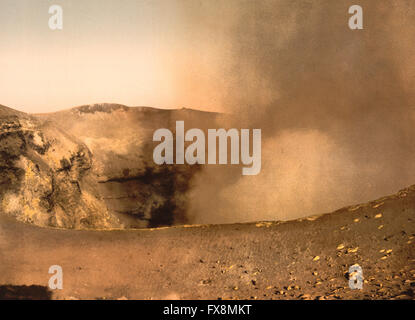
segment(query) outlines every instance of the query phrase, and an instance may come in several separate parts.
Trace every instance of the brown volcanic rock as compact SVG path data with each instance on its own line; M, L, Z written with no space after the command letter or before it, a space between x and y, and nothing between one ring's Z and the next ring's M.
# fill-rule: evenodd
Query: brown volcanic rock
M2 169L0 175L0 209L2 213L16 217L20 221L29 222L41 226L51 226L69 228L80 228L89 224L98 228L112 227L119 226L119 222L111 216L104 206L86 190L82 190L84 177L88 176L91 165L91 154L85 145L72 139L56 127L43 123L33 116L11 110L1 106L0 117L0 164Z
M192 177L200 168L196 166L158 166L153 163L152 152L155 145L152 140L153 132L159 128L169 128L174 131L176 120L184 120L187 127L207 128L215 123L218 114L183 109L179 110L162 110L140 107L134 108L113 104L95 104L49 114L28 115L5 107L0 107L0 165L2 169L0 176L0 209L3 213L14 216L21 221L30 222L40 226L50 226L68 228L113 228L150 227L186 223L186 192Z

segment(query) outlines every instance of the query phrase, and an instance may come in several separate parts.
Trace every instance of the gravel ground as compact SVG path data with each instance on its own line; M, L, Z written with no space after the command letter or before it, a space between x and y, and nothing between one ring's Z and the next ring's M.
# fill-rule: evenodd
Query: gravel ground
M79 299L414 299L415 281L415 185L395 195L360 205L341 209L333 213L287 222L263 222L242 224L189 226L139 230L85 231L65 230L41 228L18 222L3 215L0 219L0 298ZM63 289L50 291L47 287L51 275L47 272L52 264L63 267ZM364 281L362 290L349 288L348 269L355 264L362 266Z

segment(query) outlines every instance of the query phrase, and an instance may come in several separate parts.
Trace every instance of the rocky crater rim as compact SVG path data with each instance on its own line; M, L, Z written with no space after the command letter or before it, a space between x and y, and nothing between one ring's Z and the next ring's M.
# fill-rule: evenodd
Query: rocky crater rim
M215 114L223 114L220 112L209 111L186 107L166 108L147 106L130 106L122 104L116 103L106 103L99 103L87 104L59 110L55 111L45 112L38 112L28 113L11 108L0 104L0 115L7 113L21 115L29 115L38 116L49 115L67 112L70 112L82 114L109 113L116 111L123 111L127 112L132 110L144 112L167 112L176 111L193 112Z
M272 220L254 221L234 223L219 224L187 224L168 226L149 228L133 228L129 229L123 228L102 228L86 229L74 229L58 227L44 226L29 224L35 228L38 228L52 230L85 232L149 232L173 229L191 229L208 228L226 226L255 226L259 228L266 228L279 225L294 223L298 223L313 222L321 218L338 214L347 214L363 208L370 207L375 208L386 203L387 201L405 198L410 193L415 194L415 184L403 189L392 195L386 196L364 203L347 206L339 209L332 212L313 215L305 217L289 220ZM29 225L27 223L16 220L13 222L24 225ZM4 218L11 219L11 217L2 217Z

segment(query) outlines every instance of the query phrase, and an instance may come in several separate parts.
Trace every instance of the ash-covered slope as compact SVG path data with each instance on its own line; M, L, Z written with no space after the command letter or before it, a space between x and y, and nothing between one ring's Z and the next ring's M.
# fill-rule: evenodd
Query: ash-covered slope
M55 299L259 299L415 299L415 185L394 195L364 204L344 208L333 213L286 222L266 222L239 224L191 226L141 230L102 231L90 230L55 230L33 226L17 222L13 219L0 216L0 299L29 298L24 292L36 285L40 292L33 298L44 298L47 292ZM63 267L63 290L48 290L48 283L50 276L47 272L52 264ZM364 282L361 290L349 288L349 267L355 264L362 267Z
M199 168L195 166L155 166L152 160L153 141L152 134L157 128L169 128L174 132L175 120L182 120L190 127L206 128L216 122L217 114L184 109L178 110L162 110L142 107L134 108L112 104L98 104L78 107L70 110L48 114L30 115L0 106L0 165L2 169L0 175L0 210L2 214L11 215L21 221L33 223L40 226L48 226L68 228L110 228L149 227L185 223L186 193L193 175Z

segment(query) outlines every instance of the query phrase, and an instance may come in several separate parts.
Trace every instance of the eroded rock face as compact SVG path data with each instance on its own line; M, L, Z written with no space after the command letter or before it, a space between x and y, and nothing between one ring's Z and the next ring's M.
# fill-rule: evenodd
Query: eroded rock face
M162 110L147 108L130 108L119 105L102 105L85 106L53 114L29 115L0 106L0 213L10 215L21 221L43 226L84 229L153 227L186 223L187 191L190 187L192 177L201 168L197 166L157 166L152 160L152 134L156 128L173 128L176 119L185 120L190 126L203 128L214 122L217 115L189 110Z
M85 145L69 141L58 129L45 127L36 118L22 114L4 114L0 115L0 208L3 213L14 216L21 221L33 223L37 225L68 228L79 228L88 227L103 228L120 226L119 220L112 216L97 198L82 189L84 182L84 177L88 175L92 165L92 157L88 149Z

